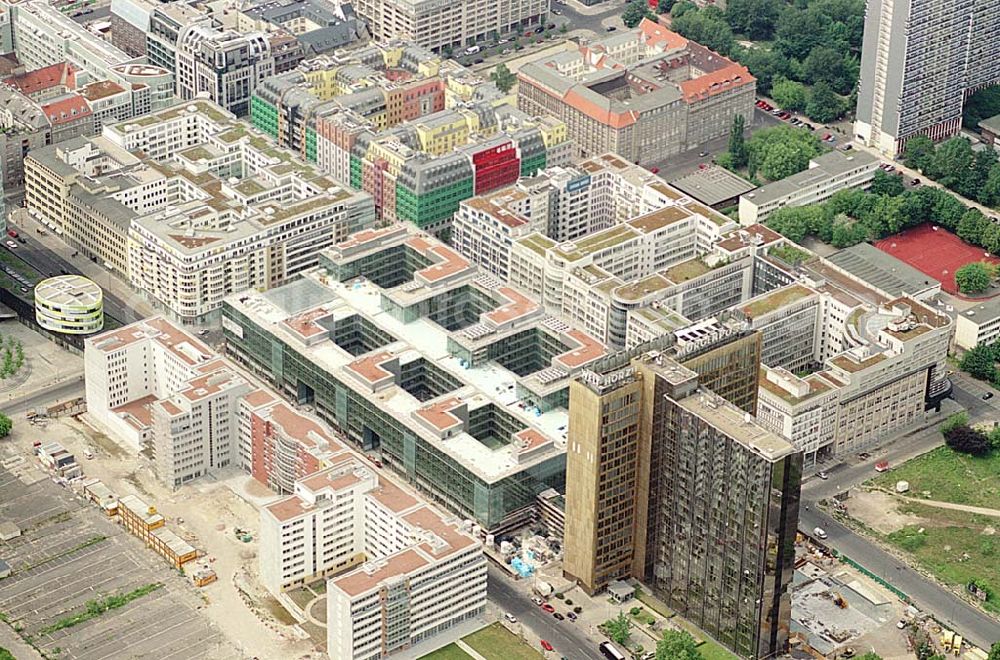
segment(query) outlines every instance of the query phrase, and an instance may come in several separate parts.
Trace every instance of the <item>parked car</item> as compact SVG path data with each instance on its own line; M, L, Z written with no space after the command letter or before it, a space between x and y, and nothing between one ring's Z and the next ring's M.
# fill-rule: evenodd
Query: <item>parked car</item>
M815 127L807 122L803 122L802 126L808 130L810 131L814 131Z
M703 158L709 156L709 152L707 151L700 151L698 155Z
M607 26L606 28L606 32L613 32L617 30L616 26Z
M791 119L791 114L785 111L783 111L776 116L783 121L787 121L790 117Z
M8 248L13 249L17 249L18 245L15 241L11 240L7 240L5 243Z
M543 603L541 606L541 609L548 613L554 613L555 609L551 604L547 603Z
M558 612L553 612L553 617L557 620L561 621L565 619L564 615Z
M537 605L540 606L545 602L539 597L536 596L531 598L532 602Z
M984 400L988 400L992 398L993 398L994 394L991 392L987 392L982 395L982 399Z
M858 454L858 458L861 460L866 460L870 458L871 457L870 453L866 452L862 452Z
M823 142L824 141L831 141L833 138L832 134L828 133L825 133L822 137Z
M881 461L875 464L875 468L876 472L882 473L888 471L890 466L888 461Z
M816 527L813 531L814 536L819 539L824 540L828 538L828 534L820 527Z
M8 229L7 231L7 235L11 237L16 239L18 237L18 233L16 230L12 229Z
M848 151L853 149L853 145L849 143L845 143L838 148L843 151Z
M516 623L517 621L516 617L512 614L508 612L504 614L504 616L507 621L511 623Z
M540 644L542 648L546 651L553 651L554 649L552 645L547 641L543 639L544 640L540 640Z
M918 178L913 178L910 183L911 186L916 186L920 184L921 182L922 181Z
M816 476L822 480L826 480L830 477L828 473L824 471L819 471Z
M650 172L654 174L658 174L659 172L659 168L654 166L655 167L650 168Z
M571 611L566 614L566 618L567 618L571 621L576 621L577 617L577 615L573 612Z

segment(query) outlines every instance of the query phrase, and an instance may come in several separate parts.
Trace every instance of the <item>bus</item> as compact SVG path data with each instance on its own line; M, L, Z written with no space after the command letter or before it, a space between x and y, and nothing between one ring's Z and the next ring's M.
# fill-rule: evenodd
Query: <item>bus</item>
M599 649L607 660L626 660L626 656L613 644L610 642L604 642L599 645Z

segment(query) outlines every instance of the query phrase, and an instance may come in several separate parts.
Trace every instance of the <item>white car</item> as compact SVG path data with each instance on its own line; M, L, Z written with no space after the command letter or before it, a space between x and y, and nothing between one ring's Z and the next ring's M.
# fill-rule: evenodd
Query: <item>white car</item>
M538 606L540 606L545 602L539 597L536 596L531 599L534 604Z
M18 245L15 241L11 240L8 240L4 242L9 249L15 249L19 246Z
M819 539L823 540L828 538L828 534L820 527L815 527L812 533Z
M504 618L509 622L513 624L513 623L517 623L517 621L516 617L512 614L508 612L504 614Z

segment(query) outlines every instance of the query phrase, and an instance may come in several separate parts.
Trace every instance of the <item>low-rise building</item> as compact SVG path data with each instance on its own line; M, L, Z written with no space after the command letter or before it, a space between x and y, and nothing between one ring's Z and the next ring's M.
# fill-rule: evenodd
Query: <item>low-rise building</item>
M701 163L693 172L669 181L671 185L701 203L712 208L719 210L737 205L741 196L755 190L757 186L749 181L718 165Z
M978 126L980 129L980 140L994 149L1000 150L1000 115L995 115L979 122Z
M39 326L56 333L83 335L100 331L104 326L103 292L93 281L78 275L64 275L46 279L39 283L34 289L35 318Z
M987 345L995 343L1000 337L1000 301L995 299L982 302L960 312L956 314L955 329L955 344L959 349L968 350L980 345Z
M216 314L225 295L250 288L267 289L316 264L318 251L375 221L374 207L368 194L350 192L263 138L209 101L197 101L105 128L103 137L71 141L34 151L26 160L26 205L84 255L96 259L170 315L186 324Z
M569 125L571 138L582 156L594 156L610 151L631 162L647 165L699 146L727 134L735 116L753 117L756 81L747 68L646 18L637 27L578 46L576 51L558 53L520 66L518 73L518 107L533 116L552 115Z
M370 26L374 38L378 40L405 39L438 53L449 53L503 34L541 25L545 20L549 10L548 0L501 0L493 2L468 2L452 3L439 0L356 0L355 5L358 13Z
M314 407L318 416L338 426L342 440L379 453L383 463L405 476L410 483L463 517L474 519L486 529L501 530L524 523L532 514L537 494L551 487L560 487L564 465L567 386L571 375L606 353L604 346L584 332L548 315L524 294L481 272L447 246L405 224L361 232L323 253L320 267L284 288L264 294L232 296L226 302L222 323L230 355L281 390L299 391L298 401Z
M780 208L791 207L823 202L839 191L850 188L868 189L879 166L879 159L865 151L855 150L847 152L833 150L810 160L808 169L783 179L766 185L739 197L739 221L745 225L764 222L769 215Z

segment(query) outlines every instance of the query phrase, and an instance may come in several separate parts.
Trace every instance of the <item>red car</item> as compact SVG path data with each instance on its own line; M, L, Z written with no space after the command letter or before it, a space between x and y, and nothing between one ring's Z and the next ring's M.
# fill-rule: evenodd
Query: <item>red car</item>
M546 651L553 651L554 649L552 645L547 641L545 640L541 640L540 643L541 647Z
M779 119L784 120L788 120L792 115L787 112L783 112L778 115L777 115Z
M12 238L17 238L18 236L18 232L13 229L9 229L7 232L8 236Z
M550 604L549 603L545 603L541 605L541 607L544 611L548 613L552 613L555 612L555 608Z
M650 168L651 173L656 174L660 173L659 172L659 168L657 167L654 167Z
M881 461L875 464L875 468L876 472L881 472L879 473L885 472L889 470L889 465L888 461Z

